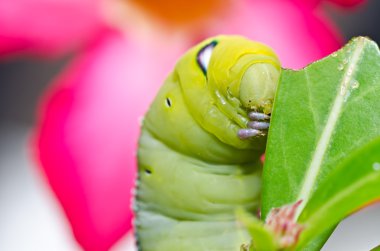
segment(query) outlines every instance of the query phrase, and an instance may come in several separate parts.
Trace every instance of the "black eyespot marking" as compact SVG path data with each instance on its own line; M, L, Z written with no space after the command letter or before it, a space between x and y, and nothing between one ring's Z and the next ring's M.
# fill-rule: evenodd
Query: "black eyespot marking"
M218 42L214 40L215 41L213 41L205 46L198 52L197 57L197 62L204 74L205 75L207 75L207 71L208 67L212 54L213 50L217 44Z
M152 174L152 171L148 169L145 169L145 173L149 175Z
M166 105L169 107L173 106L172 105L170 98L166 98Z

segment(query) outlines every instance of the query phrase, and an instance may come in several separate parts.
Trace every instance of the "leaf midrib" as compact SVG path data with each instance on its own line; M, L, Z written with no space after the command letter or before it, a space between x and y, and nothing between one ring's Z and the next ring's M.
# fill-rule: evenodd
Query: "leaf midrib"
M323 160L331 138L341 113L343 105L345 102L346 95L350 88L350 83L355 72L357 64L359 61L364 50L365 42L366 40L363 38L358 38L358 42L355 48L344 75L340 84L340 87L335 98L331 111L328 116L327 122L323 130L320 138L317 144L316 149L310 163L309 168L305 169L308 170L305 176L304 181L299 191L299 194L296 201L300 200L304 201L299 208L297 212L297 219L300 214L305 206L311 195L320 170L321 166Z

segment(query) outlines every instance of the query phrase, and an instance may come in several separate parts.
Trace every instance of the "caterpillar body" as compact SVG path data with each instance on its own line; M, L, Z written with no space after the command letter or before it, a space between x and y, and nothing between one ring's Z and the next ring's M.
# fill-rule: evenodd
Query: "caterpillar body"
M178 62L173 72L169 75L152 104L144 119L139 141L138 160L138 177L134 208L136 217L135 222L137 243L140 251L239 251L241 245L250 241L249 233L236 221L235 210L239 207L251 211L257 210L259 204L261 163L260 158L265 149L266 131L269 125L268 120L279 78L281 67L276 55L268 46L237 36L219 36L207 40L190 49Z

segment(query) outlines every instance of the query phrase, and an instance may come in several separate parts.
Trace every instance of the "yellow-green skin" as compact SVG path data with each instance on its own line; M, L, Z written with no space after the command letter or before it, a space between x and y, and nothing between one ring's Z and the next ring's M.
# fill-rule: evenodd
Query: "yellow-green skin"
M247 127L248 111L255 110L270 113L280 70L280 64L274 52L266 46L237 36L220 36L204 41L187 52L179 61L163 85L145 117L139 142L138 159L138 176L135 207L135 222L137 242L141 251L239 251L241 244L251 241L248 232L236 221L235 212L239 206L253 212L258 208L261 183L260 179L261 167L259 159L265 149L266 136L259 136L243 141L236 135L239 130ZM217 41L205 75L197 62L198 52L213 41ZM263 73L257 78L256 71Z

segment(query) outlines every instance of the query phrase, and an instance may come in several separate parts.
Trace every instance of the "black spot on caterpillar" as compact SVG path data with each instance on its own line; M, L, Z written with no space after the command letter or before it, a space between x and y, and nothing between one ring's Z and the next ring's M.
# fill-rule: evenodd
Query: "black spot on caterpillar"
M171 107L172 103L171 105L171 101L170 98L166 98L166 105L169 107Z

